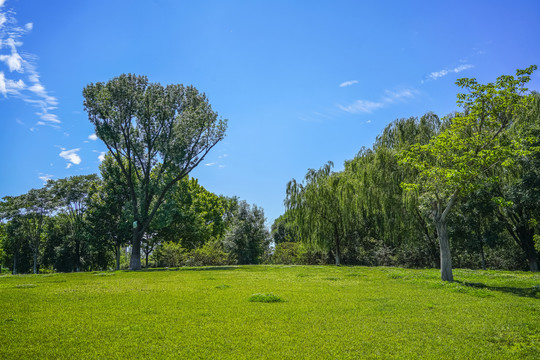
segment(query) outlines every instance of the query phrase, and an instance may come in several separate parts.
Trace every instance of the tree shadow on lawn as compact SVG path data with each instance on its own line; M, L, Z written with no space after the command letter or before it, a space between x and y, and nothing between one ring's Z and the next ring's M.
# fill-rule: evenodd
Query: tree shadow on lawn
M163 268L150 268L139 270L141 271L148 272L171 271L204 271L227 270L236 270L240 268L237 266L208 266L206 267L185 267Z
M527 297L536 299L540 299L540 288L536 287L524 288L517 287L499 286L489 286L482 283L478 283L470 282L455 280L455 282L465 286L471 287L479 289L487 289L493 291L498 291L511 294L522 297Z

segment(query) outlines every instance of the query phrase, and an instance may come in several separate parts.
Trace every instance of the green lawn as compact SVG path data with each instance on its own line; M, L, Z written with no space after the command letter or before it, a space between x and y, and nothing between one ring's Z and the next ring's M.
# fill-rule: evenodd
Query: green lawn
M455 270L456 283L441 283L438 270L413 270L394 268L311 266L243 266L239 267L200 268L160 271L85 273L9 276L0 276L0 359L104 359L123 358L220 359L343 359L376 358L491 359L540 358L540 276L532 273Z

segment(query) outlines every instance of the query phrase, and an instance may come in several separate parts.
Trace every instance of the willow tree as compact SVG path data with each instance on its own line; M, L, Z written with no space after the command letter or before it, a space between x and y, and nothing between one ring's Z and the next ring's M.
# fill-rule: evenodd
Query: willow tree
M332 173L333 162L329 162L318 170L309 169L302 184L293 179L287 185L287 193L285 204L294 220L297 227L297 233L300 240L327 249L331 249L334 255L336 265L341 265L343 242L351 226L349 226L355 217L353 209L354 196L353 187L344 173Z
M162 86L158 83L150 83L146 77L129 74L124 74L105 83L91 83L83 89L84 106L95 129L96 135L103 141L120 168L127 185L133 214L132 249L130 269L137 270L141 268L141 241L151 222L172 186L191 172L204 158L208 153L224 136L226 128L226 121L219 119L217 113L213 111L205 95L200 93L193 86L173 85Z
M459 197L475 189L484 180L486 172L493 167L510 165L520 153L517 143L508 140L505 134L517 115L530 100L530 95L526 95L527 90L524 86L537 66L532 66L523 70L517 70L516 77L508 75L500 76L495 83L481 84L474 79L460 78L455 84L468 91L457 95L458 104L464 108L463 113L456 114L447 128L441 132L425 145L417 144L401 154L401 163L412 166L419 172L416 181L402 184L406 190L417 192L430 203L432 220L438 234L441 263L441 277L443 281L453 281L452 265L447 224L448 216Z

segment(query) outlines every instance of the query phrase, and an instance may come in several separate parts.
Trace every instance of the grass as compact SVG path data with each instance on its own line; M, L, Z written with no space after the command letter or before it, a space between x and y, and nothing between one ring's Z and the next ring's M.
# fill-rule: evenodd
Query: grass
M362 358L401 359L540 359L540 276L532 273L455 270L456 283L442 283L438 271L389 268L303 266L241 266L156 271L0 276L0 359L68 359L180 358L195 359L357 359ZM283 302L265 303L249 301L253 294L266 296L274 294Z

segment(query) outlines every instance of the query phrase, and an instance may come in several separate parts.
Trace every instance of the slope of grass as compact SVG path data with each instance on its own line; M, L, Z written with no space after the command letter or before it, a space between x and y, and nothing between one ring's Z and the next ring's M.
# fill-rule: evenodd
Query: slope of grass
M0 359L79 358L114 359L137 358L240 359L303 359L414 358L489 359L540 358L540 276L529 273L455 270L456 283L441 283L438 271L386 268L301 266L246 266L238 267L201 268L159 271L0 276ZM249 301L253 294L277 296L279 302Z

